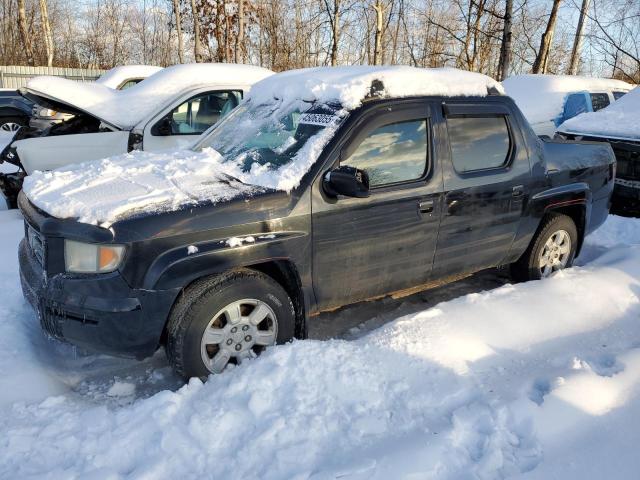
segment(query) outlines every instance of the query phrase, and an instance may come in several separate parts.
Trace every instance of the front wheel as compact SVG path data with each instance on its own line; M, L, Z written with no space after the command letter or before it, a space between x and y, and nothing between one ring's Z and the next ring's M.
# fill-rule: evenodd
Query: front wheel
M562 214L554 214L546 217L527 250L517 262L511 265L512 278L517 281L525 281L545 278L562 269L571 267L575 256L578 242L578 235L576 225L570 217Z
M168 323L166 353L176 373L184 378L197 377L203 378L211 374L221 373L229 364L239 364L258 355L269 346L286 342L294 338L295 314L293 305L285 290L275 280L260 272L243 269L218 276L201 279L185 290L172 310Z
M5 117L0 117L0 131L5 132L16 132L22 127L27 125L27 121L22 117L10 116Z

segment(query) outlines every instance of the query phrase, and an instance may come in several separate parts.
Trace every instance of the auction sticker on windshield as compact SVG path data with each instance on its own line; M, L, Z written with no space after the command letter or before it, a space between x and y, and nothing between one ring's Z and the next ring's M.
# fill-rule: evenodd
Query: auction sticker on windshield
M320 126L327 126L339 120L339 117L334 115L313 113L305 113L300 116L299 124L304 124Z

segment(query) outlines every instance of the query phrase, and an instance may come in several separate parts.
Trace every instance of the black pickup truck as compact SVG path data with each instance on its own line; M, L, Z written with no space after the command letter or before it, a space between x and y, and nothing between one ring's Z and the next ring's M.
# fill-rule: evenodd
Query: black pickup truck
M308 323L319 312L395 293L409 293L496 266L509 266L516 280L540 279L571 265L586 236L605 221L614 184L615 159L609 144L543 141L535 135L511 98L492 92L484 96L380 96L384 82L376 81L362 103L348 111L336 101L304 100L287 103L273 97L274 106L249 99L195 146L196 152L213 148L225 162L245 162L245 172L258 165L272 172L296 162L306 167L297 184L289 192L267 187L253 188L233 177L203 179L208 183L225 182L227 190L224 199L193 198L178 208L134 211L102 226L51 216L27 187L18 202L25 219L25 237L19 248L20 272L24 295L38 311L41 325L50 335L93 350L143 358L162 345L179 375L203 377L261 353L267 346L305 337ZM326 136L318 149L306 148L319 135Z

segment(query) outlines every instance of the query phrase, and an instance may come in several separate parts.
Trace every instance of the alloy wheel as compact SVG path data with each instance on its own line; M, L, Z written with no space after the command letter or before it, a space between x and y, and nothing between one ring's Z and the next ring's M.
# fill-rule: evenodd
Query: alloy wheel
M571 253L572 248L570 234L564 230L559 230L549 236L540 254L539 261L539 267L542 279L548 277L553 273L564 268L568 263Z
M203 333L201 341L201 357L207 369L212 373L221 373L229 363L238 364L245 360L256 356L267 347L276 343L277 333L277 318L271 307L261 300L253 299L243 299L234 302L221 309L209 322Z

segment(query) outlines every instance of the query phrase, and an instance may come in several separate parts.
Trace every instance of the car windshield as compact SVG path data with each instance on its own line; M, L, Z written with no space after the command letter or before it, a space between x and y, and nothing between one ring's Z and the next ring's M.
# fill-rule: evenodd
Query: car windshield
M347 116L340 106L334 103L326 104L297 100L283 104L281 100L274 99L273 103L255 105L249 100L235 109L196 144L194 149L213 148L222 156L225 162L235 162L245 171L250 171L255 164L275 170L290 163L309 140L328 127L335 128Z

